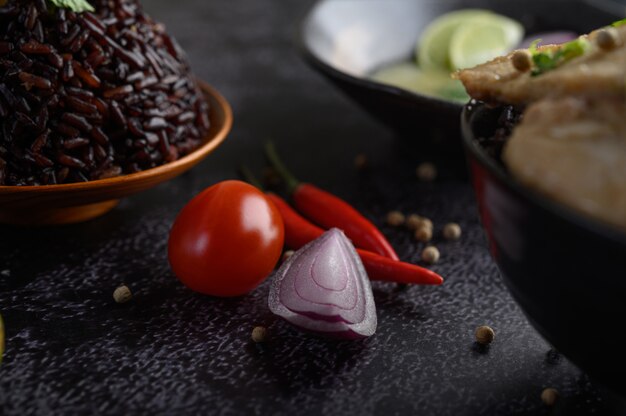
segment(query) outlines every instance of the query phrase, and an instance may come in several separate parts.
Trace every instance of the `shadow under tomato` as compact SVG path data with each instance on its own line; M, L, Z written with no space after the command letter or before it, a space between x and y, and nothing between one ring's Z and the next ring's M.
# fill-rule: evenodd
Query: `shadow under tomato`
M0 225L0 250L4 255L5 262L0 265L0 290L15 290L26 286L35 280L41 275L48 275L64 264L76 266L83 263L88 254L96 252L106 242L114 240L119 231L133 226L141 213L124 202L119 207L102 217L84 223L60 226L40 227L21 227L6 225Z

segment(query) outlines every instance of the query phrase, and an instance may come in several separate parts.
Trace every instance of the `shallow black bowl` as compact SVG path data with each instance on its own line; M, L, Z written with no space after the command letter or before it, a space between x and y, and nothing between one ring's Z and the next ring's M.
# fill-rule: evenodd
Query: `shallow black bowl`
M551 30L568 30L580 33L585 33L621 18L624 7L605 0L368 0L325 0L318 2L303 22L301 32L301 50L307 61L374 116L404 135L426 143L431 141L460 151L459 122L462 106L451 102L429 97L370 80L367 76L379 68L394 62L413 59L415 45L424 27L436 17L449 11L462 8L486 8L519 20L523 23L528 34Z
M475 138L492 136L497 124L498 110L489 109L480 104L470 104L464 110L462 117L463 143L467 154L483 225L489 239L492 254L511 293L538 331L560 351L596 379L626 396L626 330L623 322L626 317L626 234L606 225L583 216L524 187L513 178L499 162L490 157L478 143Z

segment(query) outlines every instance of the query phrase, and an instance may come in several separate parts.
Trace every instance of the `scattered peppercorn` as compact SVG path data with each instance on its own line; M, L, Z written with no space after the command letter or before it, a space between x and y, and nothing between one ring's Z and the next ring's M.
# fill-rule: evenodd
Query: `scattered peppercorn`
M395 227L397 227L405 223L405 215L398 211L392 211L387 214L386 221L388 225Z
M453 241L459 240L462 234L462 231L460 226L456 223L449 223L444 226L443 231L443 235L446 240Z
M526 72L530 70L532 66L532 57L531 53L527 50L518 50L513 53L511 60L513 65L518 71L522 72Z
M553 388L547 388L542 391L541 395L541 399L542 401L545 405L550 407L554 406L558 399L559 398L559 394L557 390Z
M433 229L433 224L431 220L425 217L420 216L415 214L411 214L405 222L407 228L412 231L416 231L420 228L426 228Z
M434 227L433 222L429 219L425 217L422 217L421 223L420 227L423 227L428 228L432 230Z
M425 162L418 166L416 171L418 179L425 182L431 182L435 180L437 176L437 170L435 165L429 162Z
M427 246L422 252L421 257L422 261L423 261L428 264L434 264L438 262L440 257L440 253L438 249L434 246Z
M115 289L114 294L113 292L113 297L116 303L121 303L119 304L125 303L131 300L132 298L132 293L128 286L124 285L122 285Z
M422 226L416 230L414 235L416 239L417 240L421 242L428 242L432 239L433 233L432 229L427 226Z
M612 50L618 45L620 40L617 31L613 28L606 28L599 31L598 32L595 39L598 46L602 49L606 51Z
M354 160L354 165L357 170L363 170L368 167L369 162L367 157L366 155L361 153L356 156Z
M422 224L422 222L423 218L420 216L416 214L411 214L406 218L405 225L408 229L412 231L416 231Z
M495 336L495 332L491 327L487 326L479 326L475 332L475 336L476 342L482 345L489 345L494 340Z
M251 336L252 341L256 343L262 343L266 341L267 337L267 329L262 326L258 326L253 328Z
M286 261L293 256L295 252L292 250L288 250L284 252L282 258L282 262L284 262Z

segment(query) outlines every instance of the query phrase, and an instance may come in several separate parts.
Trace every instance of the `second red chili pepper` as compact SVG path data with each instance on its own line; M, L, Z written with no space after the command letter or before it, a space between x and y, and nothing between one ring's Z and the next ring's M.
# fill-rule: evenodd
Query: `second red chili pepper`
M379 229L347 202L330 193L310 184L300 182L289 172L280 159L272 143L267 143L265 150L267 158L286 183L296 208L305 216L324 228L328 229L336 227L344 231L347 236L353 241L356 246L389 258L393 260L399 260L397 253Z
M439 285L443 283L443 278L430 270L411 264L395 260L361 249L356 248L371 280L410 284ZM284 200L278 195L271 193L266 193L267 197L272 201L282 216L285 229L285 243L289 248L298 249L319 237L324 233L323 229L311 223L299 214Z

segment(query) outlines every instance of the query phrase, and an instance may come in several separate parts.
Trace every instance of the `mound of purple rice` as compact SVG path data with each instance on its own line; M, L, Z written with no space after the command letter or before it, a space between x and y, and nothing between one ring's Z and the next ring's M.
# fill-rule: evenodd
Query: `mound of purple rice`
M89 0L97 12L75 13L69 10L56 8L45 0L9 0L0 10L0 185L47 185L97 180L140 171L173 161L196 149L209 128L208 105L192 78L186 57L176 42L164 32L164 27L144 14L138 0Z

